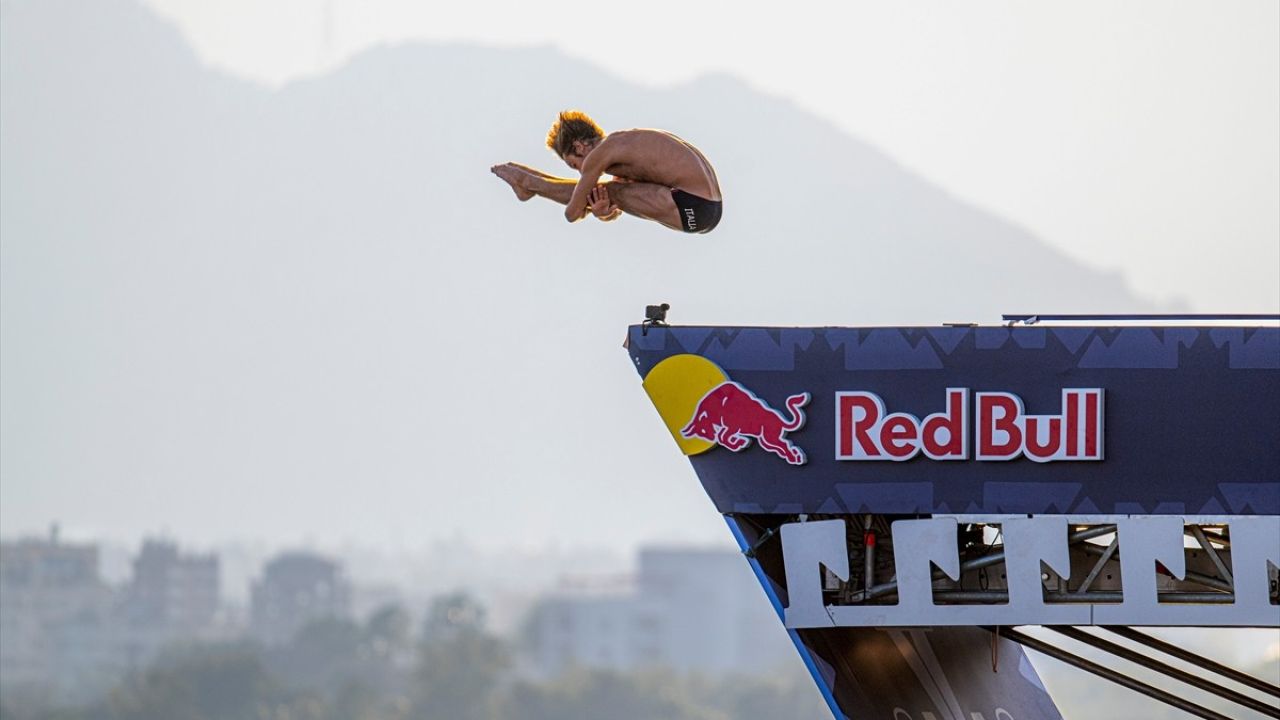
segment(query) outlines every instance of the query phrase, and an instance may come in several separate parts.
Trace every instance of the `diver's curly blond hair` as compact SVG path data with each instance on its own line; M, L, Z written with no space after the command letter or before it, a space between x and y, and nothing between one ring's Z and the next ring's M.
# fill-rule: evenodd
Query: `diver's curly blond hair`
M595 121L583 112L576 110L567 110L560 113L557 120L553 124L547 134L546 145L563 159L565 155L572 147L575 141L582 141L586 142L603 138L605 133Z

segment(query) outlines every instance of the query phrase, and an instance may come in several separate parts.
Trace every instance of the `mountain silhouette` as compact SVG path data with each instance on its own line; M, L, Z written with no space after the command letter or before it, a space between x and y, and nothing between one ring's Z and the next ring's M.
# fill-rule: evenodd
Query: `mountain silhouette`
M134 2L10 1L0 4L0 233L5 525L41 525L51 516L97 528L173 527L203 538L234 533L382 536L390 526L430 536L459 530L501 539L548 537L578 542L621 542L719 525L644 397L619 343L648 303L668 301L676 324L858 325L998 320L999 312L1152 311L1115 273L1100 273L1053 250L1029 232L961 201L872 147L789 103L722 74L666 89L633 85L553 49L413 43L367 51L330 74L271 89L204 68L175 28ZM710 236L685 236L636 219L566 224L558 207L540 198L523 204L487 168L511 159L567 176L572 172L541 144L558 110L580 106L609 129L661 126L698 145L717 167L725 199L725 219ZM621 525L609 515L622 509L637 520Z

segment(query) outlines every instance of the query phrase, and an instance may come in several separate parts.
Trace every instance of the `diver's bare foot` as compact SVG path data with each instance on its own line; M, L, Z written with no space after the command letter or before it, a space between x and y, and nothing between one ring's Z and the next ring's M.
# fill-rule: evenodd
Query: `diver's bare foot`
M524 186L527 175L524 171L510 163L491 166L491 172L508 183L519 200L523 202L533 198L535 194Z
M546 179L560 179L555 176L549 174L532 167L515 162L509 162L505 164L521 170L522 170L531 175Z

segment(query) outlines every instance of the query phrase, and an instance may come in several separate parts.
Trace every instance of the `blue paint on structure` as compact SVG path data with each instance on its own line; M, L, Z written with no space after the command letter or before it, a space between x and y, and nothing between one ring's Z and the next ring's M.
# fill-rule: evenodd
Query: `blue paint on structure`
M1280 369L1280 333L1266 333L1252 332L1243 328L1216 328L1210 331L1210 336L1216 347L1228 346L1229 366L1233 369Z
M806 452L807 464L793 467L768 454L757 441L737 454L718 447L689 459L719 512L829 512L837 505L845 512L932 513L948 510L970 513L1173 513L1225 505L1232 512L1279 515L1280 507L1280 328L1203 327L723 328L649 328L632 327L629 348L641 377L661 360L696 348L771 408L782 409L788 396L809 391L805 427L787 433L786 439ZM887 410L922 417L944 411L947 387L970 388L970 427L976 427L973 392L1000 391L1018 394L1030 415L1061 415L1063 388L1104 389L1103 460L1037 463L1024 457L1002 462L976 461L970 437L970 459L940 462L920 456L905 462L836 460L836 392L866 390L882 397Z
M816 658L795 630L787 629L788 634L823 696L835 720L848 720L836 701L833 692L834 670L826 663L822 662L828 672L820 670L817 663L822 659ZM735 518L725 515L724 519L776 612L780 621L785 624L785 617L782 603L773 587L772 582L764 572L755 558L746 556L750 546Z

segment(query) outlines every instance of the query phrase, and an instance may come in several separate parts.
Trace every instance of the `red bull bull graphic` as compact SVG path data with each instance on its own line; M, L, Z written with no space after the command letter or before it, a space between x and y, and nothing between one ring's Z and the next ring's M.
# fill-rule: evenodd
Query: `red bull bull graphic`
M803 465L806 461L805 453L785 437L786 433L798 430L806 423L803 408L811 400L808 392L790 396L784 401L791 418L785 417L737 382L727 381L713 388L699 401L691 419L679 433L686 438L700 438L714 442L734 452L744 450L754 438L763 449L780 457L791 465Z

